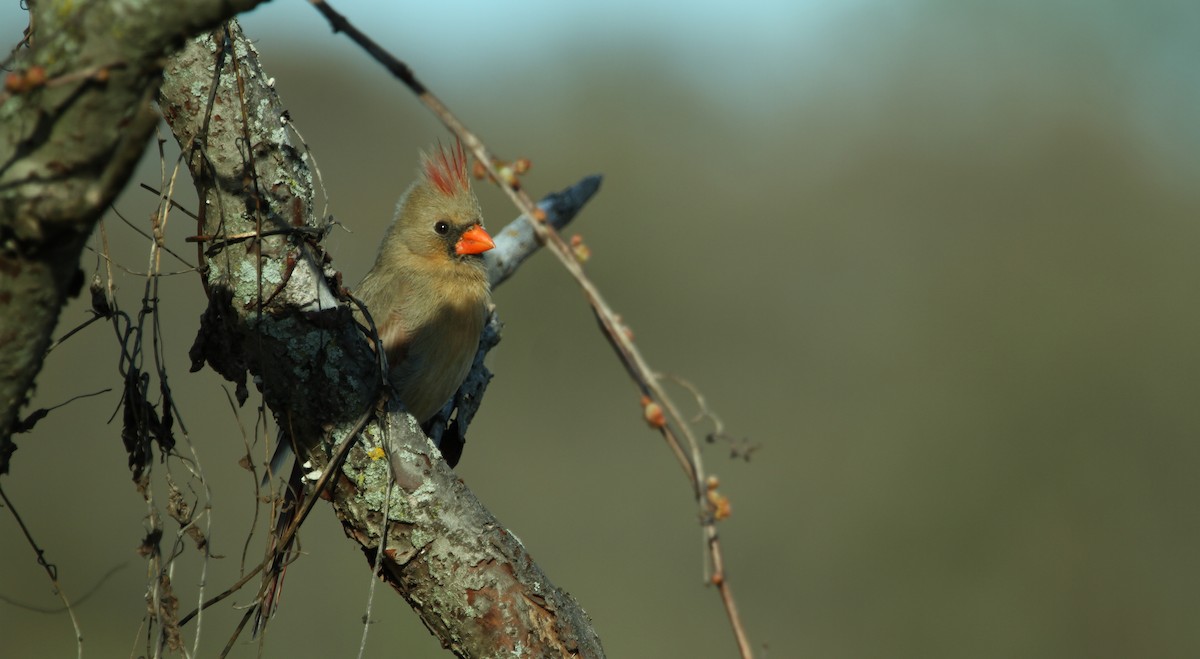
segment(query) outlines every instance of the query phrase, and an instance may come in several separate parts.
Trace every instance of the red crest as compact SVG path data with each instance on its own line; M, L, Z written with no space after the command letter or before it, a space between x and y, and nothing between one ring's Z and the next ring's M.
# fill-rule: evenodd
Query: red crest
M460 141L456 140L453 149L449 151L439 144L436 150L432 153L422 152L422 163L425 178L441 193L446 196L451 196L471 190L467 172L465 152Z

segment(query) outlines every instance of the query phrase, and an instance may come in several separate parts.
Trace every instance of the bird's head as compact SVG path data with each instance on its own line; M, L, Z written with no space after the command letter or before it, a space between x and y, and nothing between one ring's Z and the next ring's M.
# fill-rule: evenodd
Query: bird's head
M422 153L420 176L400 202L392 233L413 256L429 260L430 264L443 263L468 263L482 269L482 254L495 246L492 239L482 225L482 215L478 201L471 187L466 165L466 158L461 143L456 143L452 151L439 146L436 150Z

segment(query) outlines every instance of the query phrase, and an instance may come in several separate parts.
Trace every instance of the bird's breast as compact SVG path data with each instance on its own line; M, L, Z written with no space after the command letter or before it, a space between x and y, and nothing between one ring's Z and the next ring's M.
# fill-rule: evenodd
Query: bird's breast
M410 329L410 341L407 354L401 363L393 366L391 378L407 408L422 424L435 414L452 396L467 376L476 353L486 314L486 300L475 297L464 300L448 301L439 305L428 316L425 323Z

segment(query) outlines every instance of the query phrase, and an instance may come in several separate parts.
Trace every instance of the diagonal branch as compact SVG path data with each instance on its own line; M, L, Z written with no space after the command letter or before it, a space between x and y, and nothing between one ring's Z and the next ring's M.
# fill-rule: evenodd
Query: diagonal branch
M567 594L553 586L511 534L473 497L406 413L391 405L379 405L381 384L375 357L353 318L339 277L319 243L326 227L312 212L312 179L303 157L288 139L283 111L252 46L234 25L193 41L169 63L158 103L185 153L200 199L196 236L201 236L202 275L210 300L192 353L194 369L206 364L243 388L250 374L280 423L298 436L305 459L327 474L333 446L352 438L345 464L330 477L328 496L348 535L361 544L369 562L374 564L380 540L380 521L387 512L387 548L380 562L381 576L399 590L446 647L461 656L490 656L522 646L531 656L604 656L598 639L581 607ZM544 204L544 213L562 205L564 221L596 189L597 179ZM504 262L514 267L535 244L516 242ZM365 416L369 419L357 440L355 423ZM382 501L393 476L392 499ZM219 113L204 113L205 106L222 108Z
M716 481L706 476L698 442L686 420L662 387L658 376L650 367L633 340L631 334L584 271L580 263L554 227L544 222L532 222L532 228L537 240L546 245L581 288L605 335L642 394L646 417L660 433L678 460L689 482L699 510L708 557L712 570L707 580L717 588L741 656L748 659L753 654L725 574L723 555L716 524L722 513L715 501L722 500L715 490ZM531 217L537 217L534 203L511 172L501 172L496 159L477 136L466 127L416 76L412 69L376 43L323 0L309 0L326 19L334 32L343 32L401 81L469 148L491 177L496 180L521 212Z

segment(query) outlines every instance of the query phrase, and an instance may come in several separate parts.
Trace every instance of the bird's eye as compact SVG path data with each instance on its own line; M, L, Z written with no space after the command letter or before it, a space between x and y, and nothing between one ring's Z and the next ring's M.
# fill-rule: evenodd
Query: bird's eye
M434 228L436 233L440 235L445 235L449 232L450 226L448 222L443 220L435 223Z

